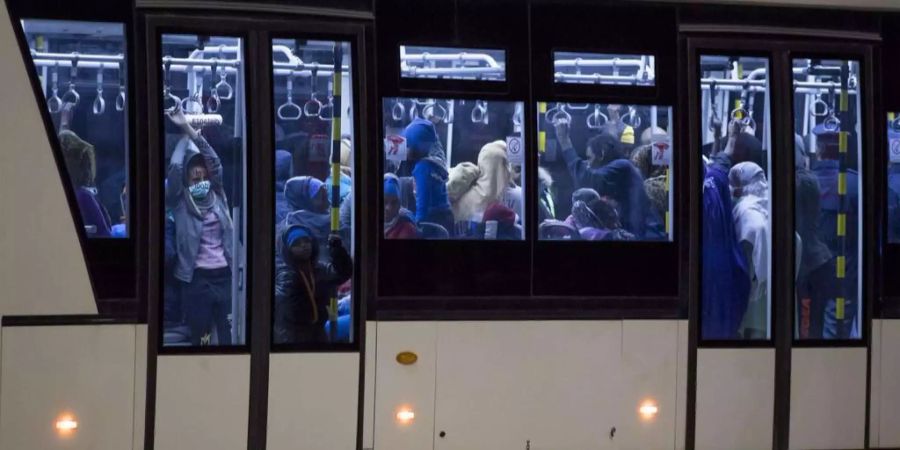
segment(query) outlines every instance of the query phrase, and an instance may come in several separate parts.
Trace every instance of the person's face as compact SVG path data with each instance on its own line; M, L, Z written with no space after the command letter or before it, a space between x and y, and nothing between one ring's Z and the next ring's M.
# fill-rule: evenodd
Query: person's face
M327 195L327 189L324 187L317 191L316 195L312 199L312 204L316 211L326 211L329 205Z
M208 180L208 176L206 168L202 165L196 165L192 166L189 172L189 184L194 185L202 181Z
M399 198L395 196L391 195L384 196L384 212L386 221L391 221L399 214L400 206Z
M312 246L311 241L307 238L302 238L294 242L290 249L292 257L297 261L307 260L311 257L312 251Z

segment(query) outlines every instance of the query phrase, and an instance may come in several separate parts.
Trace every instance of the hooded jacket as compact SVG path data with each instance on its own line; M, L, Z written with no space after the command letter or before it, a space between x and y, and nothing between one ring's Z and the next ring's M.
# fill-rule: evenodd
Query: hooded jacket
M410 158L414 163L412 174L416 184L416 222L427 221L444 213L449 214L450 206L447 189L448 171L445 153L438 139L432 122L422 119L416 119L405 128L404 134L410 153Z
M59 133L59 138L68 174L71 179L83 224L93 230L88 234L92 237L109 237L111 233L111 221L105 209L97 199L97 195L89 187L94 185L96 169L95 151L93 146L80 138L73 131L65 130Z
M232 265L233 227L223 183L223 169L221 161L216 152L204 138L198 135L196 139L184 137L179 141L171 157L166 182L166 206L170 209L175 226L175 246L177 255L173 276L184 282L191 282L196 264L196 260L200 247L203 224L203 219L196 214L188 203L188 175L185 171L193 157L202 158L207 170L211 186L209 195L216 195L211 211L217 216L220 225L224 254L229 267Z
M756 337L765 336L767 325L767 299L770 258L769 253L770 234L769 230L768 187L764 171L754 162L742 162L732 167L729 173L729 177L732 187L740 189L741 195L734 200L733 212L736 236L743 250L748 264L751 286L748 301L747 312L743 319L741 327L746 338L748 331L752 331Z
M750 279L744 254L738 243L735 231L730 190L728 180L728 172L731 167L731 159L723 153L715 155L713 164L705 168L702 192L701 250L702 254L701 313L701 335L703 339L737 339L740 325L747 307L750 288Z
M280 261L276 268L273 337L275 344L298 343L310 338L324 338L323 326L328 318L327 306L331 297L336 294L336 288L352 276L352 259L342 246L328 246L331 262L319 261L319 241L311 231L301 225L283 226L277 234L276 251ZM298 267L296 261L290 257L287 237L294 228L304 228L312 241L312 251L309 261L309 266L305 268ZM314 285L308 287L299 270L306 270L307 279ZM314 298L309 298L309 288L313 291Z
M593 167L585 160L579 158L574 148L563 149L563 155L576 187L591 187L601 195L611 197L616 201L621 217L623 228L639 238L643 238L648 227L648 218L650 203L644 185L644 181L638 169L627 159L622 156L614 159L600 167Z
M327 211L319 212L313 210L312 199L316 192L325 186L322 182L312 176L298 176L288 180L285 187L285 194L288 205L290 211L283 221L282 226L301 225L309 229L320 244L319 253L327 252L327 237L331 231L331 225L330 216Z
M276 224L284 220L287 214L290 212L284 191L286 183L291 174L292 158L291 153L285 150L276 150L275 155L275 175L276 179L275 186L275 206L276 210L275 219Z
M509 186L511 177L510 168L506 151L506 144L501 140L484 145L479 153L477 170L478 176L466 191L462 193L456 201L452 203L453 214L456 221L481 221L481 217L488 206L502 200Z

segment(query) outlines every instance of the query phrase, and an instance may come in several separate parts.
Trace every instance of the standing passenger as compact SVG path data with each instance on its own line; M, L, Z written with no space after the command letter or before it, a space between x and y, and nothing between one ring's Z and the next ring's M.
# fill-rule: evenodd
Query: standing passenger
M171 211L175 227L176 258L174 276L183 283L180 299L185 312L186 321L191 330L191 343L198 347L205 335L216 329L219 345L230 345L232 338L227 316L231 314L232 221L229 212L223 181L221 160L215 151L199 133L193 129L180 109L167 114L172 123L181 129L186 138L178 145L171 158L167 177L166 202Z
M579 158L569 137L569 123L561 122L556 125L556 133L565 160L576 187L594 189L602 196L608 196L614 199L617 204L623 227L640 239L644 238L648 223L649 201L641 175L635 166L625 156L617 139L605 133L590 139L586 151L587 160Z
M415 179L416 221L434 223L442 226L448 231L453 230L453 215L450 208L446 185L448 178L448 171L446 158L433 123L424 119L416 119L405 128L404 134L409 152L409 157L413 165L413 178Z
M747 309L740 327L740 335L745 339L766 339L768 324L768 279L770 262L769 257L769 231L768 186L765 172L754 162L743 162L732 167L729 173L729 179L735 204L733 210L736 235L747 262L750 279L750 290Z

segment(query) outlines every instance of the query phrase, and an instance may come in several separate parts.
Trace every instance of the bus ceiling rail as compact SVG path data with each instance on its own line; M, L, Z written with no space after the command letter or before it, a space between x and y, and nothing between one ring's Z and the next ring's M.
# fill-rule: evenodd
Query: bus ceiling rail
M412 62L417 63L446 62L480 62L486 64L487 67L498 69L504 69L491 55L484 53L470 53L466 52L450 53L430 53L426 52L414 54L412 53L407 53L405 47L401 47L401 62L406 63Z

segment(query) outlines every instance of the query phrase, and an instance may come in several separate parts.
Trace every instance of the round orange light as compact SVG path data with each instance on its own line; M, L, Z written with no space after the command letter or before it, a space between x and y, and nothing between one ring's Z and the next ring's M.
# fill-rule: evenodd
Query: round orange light
M74 416L74 415L66 413L58 417L55 423L55 427L58 433L63 436L72 434L76 431L78 427L78 423Z
M640 405L639 409L639 413L642 419L647 420L652 420L659 413L659 408L655 401L651 400L646 400Z
M399 410L396 415L396 418L399 423L403 425L407 425L413 422L415 418L415 413L409 408L404 407Z

